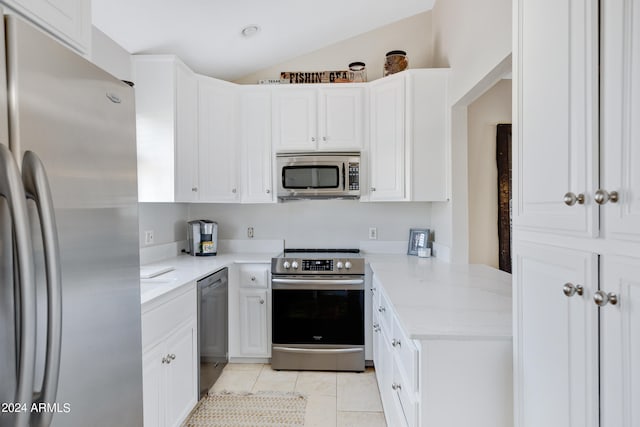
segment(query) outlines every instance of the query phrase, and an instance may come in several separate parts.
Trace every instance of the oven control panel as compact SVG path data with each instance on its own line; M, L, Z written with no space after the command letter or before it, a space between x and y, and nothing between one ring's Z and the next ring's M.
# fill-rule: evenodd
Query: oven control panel
M303 258L272 258L271 272L277 274L364 274L364 259L360 258Z
M302 271L333 271L334 267L334 263L333 259L327 259L323 260L317 259L302 259Z

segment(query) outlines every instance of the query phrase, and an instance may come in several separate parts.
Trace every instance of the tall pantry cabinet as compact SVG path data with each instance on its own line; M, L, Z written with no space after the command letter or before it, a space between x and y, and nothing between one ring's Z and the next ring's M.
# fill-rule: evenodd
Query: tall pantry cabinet
M514 8L514 185L513 216L514 290L514 361L516 426L609 427L637 427L640 423L640 310L640 138L640 2L634 0L514 0Z

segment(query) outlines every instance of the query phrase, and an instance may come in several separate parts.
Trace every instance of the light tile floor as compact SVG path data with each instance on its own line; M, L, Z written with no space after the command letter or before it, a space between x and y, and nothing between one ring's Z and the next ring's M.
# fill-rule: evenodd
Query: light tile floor
M212 387L212 391L296 391L308 396L305 418L305 427L386 427L374 370L370 367L363 373L324 372L306 371L276 371L271 369L270 365L256 364L228 364L219 379Z

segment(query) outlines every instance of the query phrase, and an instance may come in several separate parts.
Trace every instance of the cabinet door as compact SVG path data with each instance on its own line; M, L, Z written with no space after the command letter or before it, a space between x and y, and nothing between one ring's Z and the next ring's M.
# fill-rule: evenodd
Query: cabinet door
M197 342L195 338L196 327L194 322L189 322L175 331L166 341L167 356L170 361L166 366L166 392L165 405L167 426L179 426L197 402L197 369L196 362Z
M240 289L240 350L243 356L267 356L269 344L268 340L267 315L268 294L266 290L258 290Z
M143 415L145 427L161 427L165 425L164 415L163 400L165 365L162 360L165 354L164 352L165 348L163 343L144 352L142 361L143 369Z
M515 11L516 48L514 52L514 85L517 115L514 122L514 226L539 231L590 237L598 234L598 207L592 197L598 182L598 0L519 0L514 3ZM584 194L584 204L565 205L564 200L565 193Z
M3 0L0 2L5 4L53 34L82 54L90 55L91 50L91 33L92 29L91 14L91 0Z
M299 150L315 150L317 146L317 120L316 89L293 89L284 88L273 93L273 138L276 151Z
M598 427L598 334L597 311L591 300L597 285L597 256L590 253L524 243L515 246L514 271L514 303L515 399L516 426L523 427L555 426L560 427ZM577 292L571 296L566 296L563 287L568 283L582 286L582 296Z
M197 201L198 170L197 124L198 90L197 79L194 73L181 63L176 63L176 106L175 110L176 120L176 148L175 201L180 202L190 202Z
M243 175L244 180L242 196L242 203L270 203L275 201L272 189L272 176L271 121L271 93L267 91L252 91L241 94L241 125L243 156L242 160L244 168Z
M370 200L375 201L405 200L404 164L405 142L405 109L404 80L396 78L377 84L371 88L371 130L370 181L371 185L370 194Z
M228 83L207 77L200 76L198 80L198 111L199 177L198 196L200 202L233 202L239 200L239 194L237 182L237 158L238 142L236 136L236 95L233 87Z
M640 259L610 256L602 256L600 289L607 293L615 293L619 301L614 305L608 304L600 308L600 349L601 365L600 369L601 379L601 427L630 427L637 426L640 419L640 372L637 368L640 357Z
M319 91L319 132L318 149L323 150L350 149L358 150L362 149L363 135L363 88L326 88Z
M620 200L616 203L610 201L604 205L602 213L604 217L604 232L607 237L624 240L640 241L640 152L638 145L640 134L640 40L637 35L640 30L640 8L630 0L613 0L602 2L602 50L601 73L602 107L601 119L602 131L601 152L603 163L601 190L618 192Z

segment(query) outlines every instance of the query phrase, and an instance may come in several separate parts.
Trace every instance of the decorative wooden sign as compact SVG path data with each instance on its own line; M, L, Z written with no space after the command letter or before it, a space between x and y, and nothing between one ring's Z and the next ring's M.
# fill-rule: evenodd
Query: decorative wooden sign
M348 71L333 71L311 72L280 72L280 79L282 83L298 84L311 83L349 83L349 76Z

